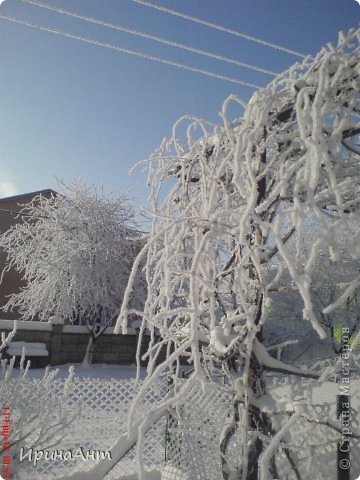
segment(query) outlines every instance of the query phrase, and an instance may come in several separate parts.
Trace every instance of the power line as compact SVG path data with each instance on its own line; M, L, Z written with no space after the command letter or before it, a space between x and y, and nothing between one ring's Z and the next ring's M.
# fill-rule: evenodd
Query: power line
M130 0L141 5L149 7L169 14L183 18L187 20L207 26L245 39L279 50L296 56L302 58L306 58L306 55L296 51L263 40L225 27L209 22L200 19L180 12L156 5L144 0Z
M14 215L17 215L25 217L40 218L49 218L47 217L42 216L38 216L31 214L27 214L20 211L18 211L7 209L0 208L0 212L2 213L6 213Z
M259 89L263 87L257 85L232 78L194 67L188 65L175 62L158 57L149 55L138 51L128 49L80 36L57 30L15 18L11 16L0 15L0 18L12 22L20 24L33 28L52 33L69 38L91 44L136 56L161 63L169 65L189 71L195 72L204 75L233 83L255 89Z
M120 25L107 22L91 17L78 14L74 12L33 0L20 0L20 1L42 8L79 19L84 21L127 33L181 49L202 55L246 68L277 77L278 73L273 71L249 64L227 57L179 43L175 42L153 35L127 28Z

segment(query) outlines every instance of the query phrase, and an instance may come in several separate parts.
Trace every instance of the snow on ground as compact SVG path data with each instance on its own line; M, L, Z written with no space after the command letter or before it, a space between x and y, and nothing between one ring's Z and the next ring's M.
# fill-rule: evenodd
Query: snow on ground
M163 479L160 472L155 470L154 471L150 471L146 473L146 480L159 480ZM118 480L138 480L138 475L136 474L131 474L122 477ZM178 479L174 477L174 479L172 480L176 480ZM180 476L179 479L180 480L181 480Z
M69 367L74 366L74 378L94 378L110 380L115 379L119 380L124 379L135 379L137 368L135 365L119 365L95 364L89 367L85 367L80 364L66 364L62 365L50 367L50 370L59 370L56 378L61 379L66 378L69 372ZM46 370L42 369L30 369L28 372L28 378L41 378ZM140 378L145 378L146 374L146 368L141 367L140 372ZM14 372L15 376L18 371L15 368Z

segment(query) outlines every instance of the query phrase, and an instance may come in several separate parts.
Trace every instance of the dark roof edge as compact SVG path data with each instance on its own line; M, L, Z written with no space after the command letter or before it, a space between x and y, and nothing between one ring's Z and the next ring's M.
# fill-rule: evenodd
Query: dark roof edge
M4 202L13 201L20 201L29 197L34 197L41 194L52 194L57 197L58 193L52 189L43 189L45 190L41 190L33 192L26 193L8 197L0 198L0 203Z

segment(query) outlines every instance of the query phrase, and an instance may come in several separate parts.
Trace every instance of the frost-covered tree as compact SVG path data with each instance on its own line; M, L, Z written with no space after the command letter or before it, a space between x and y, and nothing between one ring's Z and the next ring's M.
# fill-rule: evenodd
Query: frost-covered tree
M316 56L294 66L252 97L247 105L235 95L225 101L221 114L223 126L214 126L199 119L190 119L185 141L178 140L179 127L188 117L175 124L171 140L165 140L149 160L149 184L151 189L153 222L149 239L135 263L117 327L126 331L128 317L133 310L128 305L135 271L144 259L148 290L141 331L150 330L148 377L133 404L129 425L136 429L136 412L144 398L147 386L186 358L194 369L186 382L175 382L174 396L154 406L154 413L182 403L193 386L198 385L205 389L215 368L223 371L233 391L233 419L225 426L221 439L224 479L251 480L277 478L275 452L280 443L296 478L300 478L292 452L283 441L291 425L277 428L269 413L269 397L266 387L266 374L275 372L317 378L317 374L285 364L270 357L263 343L263 329L271 302L270 292L280 285L284 274L290 277L302 303L302 320L320 338L325 338L327 332L316 314L312 288L317 255L324 251L330 260L336 260L338 250L334 237L336 231L345 227L349 218L358 214L360 199L359 149L356 141L359 137L359 31L352 31L347 35L340 35L337 48L329 44ZM319 234L310 247L305 263L298 261L298 254L291 252L288 241L300 237L308 217L314 218L319 226ZM334 299L323 310L327 315L348 301L360 284L359 272L352 272L339 288ZM239 446L241 462L236 472L231 467L229 448L235 435L242 439ZM245 108L241 120L235 123L228 119L228 107L235 102ZM280 267L269 281L268 270L276 255ZM359 247L355 242L349 250L349 259L359 259ZM144 428L138 428L140 455ZM165 350L168 357L157 365L160 353ZM145 474L141 466L140 479Z
M139 248L139 230L135 220L135 212L125 195L110 196L94 186L87 186L83 181L69 186L62 184L64 193L48 198L40 195L35 197L31 203L22 206L20 215L22 221L13 226L0 237L0 246L7 254L7 262L5 270L15 268L22 274L25 284L21 291L12 295L4 307L5 310L16 308L23 319L28 320L37 317L41 320L58 322L71 321L84 321L91 333L85 361L91 361L92 344L107 327L118 313L133 260ZM138 295L140 300L141 293L138 288L133 297L134 306Z

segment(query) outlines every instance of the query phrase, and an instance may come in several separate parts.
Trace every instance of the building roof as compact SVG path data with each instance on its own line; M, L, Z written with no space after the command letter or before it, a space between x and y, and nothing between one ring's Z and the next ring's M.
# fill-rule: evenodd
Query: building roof
M55 196L59 194L55 191L51 189L44 189L38 191L26 193L8 197L0 198L0 203L3 203L11 201L20 202L23 200L25 200L29 197L34 197L41 194L51 194Z

